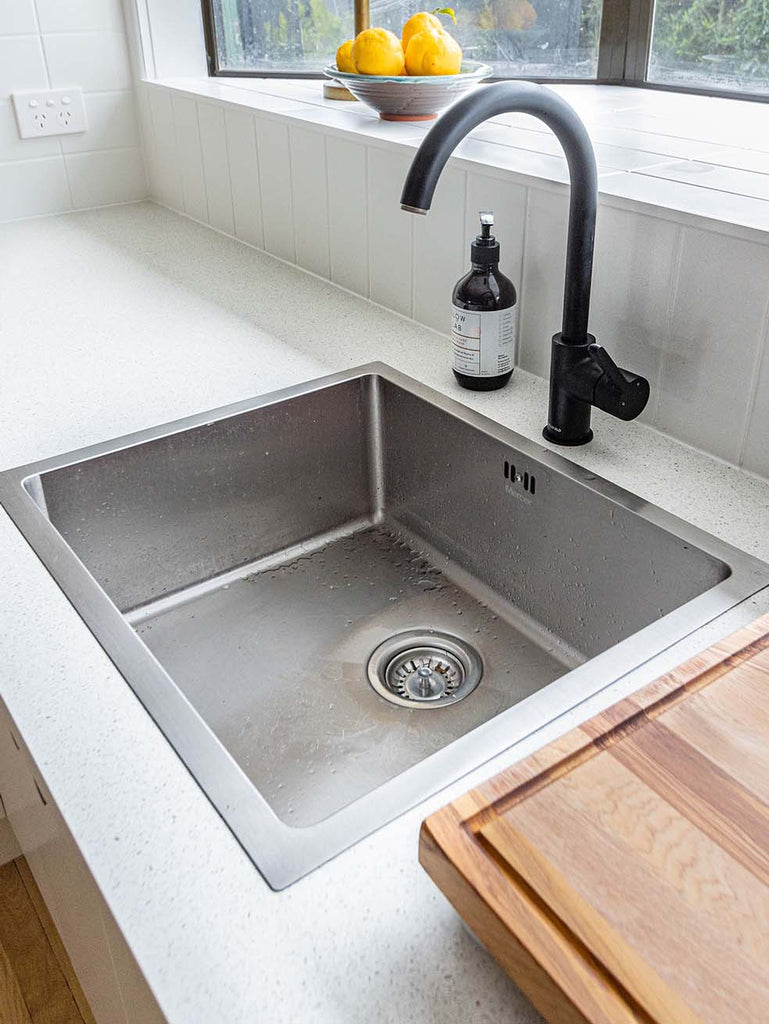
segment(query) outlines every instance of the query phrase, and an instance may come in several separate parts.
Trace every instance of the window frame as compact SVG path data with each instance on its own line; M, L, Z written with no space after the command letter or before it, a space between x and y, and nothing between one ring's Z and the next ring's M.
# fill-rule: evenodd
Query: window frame
M596 78L505 76L493 76L486 81L493 82L516 80L546 84L613 85L764 103L769 103L769 95L724 89L653 82L646 80L651 48L654 8L654 0L603 0L598 49L598 62ZM207 69L210 77L295 79L322 80L325 76L320 72L257 70L233 70L219 67L216 39L214 0L201 0ZM368 0L355 0L356 32L368 26Z

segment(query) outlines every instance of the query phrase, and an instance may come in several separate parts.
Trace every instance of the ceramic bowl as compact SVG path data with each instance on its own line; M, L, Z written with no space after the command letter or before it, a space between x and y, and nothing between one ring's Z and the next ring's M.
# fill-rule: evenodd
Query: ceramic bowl
M425 76L379 76L356 74L338 71L334 63L324 69L324 74L344 86L358 99L377 111L382 119L392 121L418 121L435 119L438 113L492 74L492 68L485 64L466 60L457 75Z

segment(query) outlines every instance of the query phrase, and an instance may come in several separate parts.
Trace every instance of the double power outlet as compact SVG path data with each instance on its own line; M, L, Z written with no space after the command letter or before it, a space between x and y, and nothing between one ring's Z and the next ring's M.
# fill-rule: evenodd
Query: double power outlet
M42 137L85 132L87 126L82 91L78 86L73 88L13 93L12 97L20 138Z

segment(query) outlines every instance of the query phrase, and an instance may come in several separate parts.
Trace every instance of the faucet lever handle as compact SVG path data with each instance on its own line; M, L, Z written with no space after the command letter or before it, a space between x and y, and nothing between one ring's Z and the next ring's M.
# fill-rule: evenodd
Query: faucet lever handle
M594 342L587 347L598 368L603 372L594 380L591 404L623 420L632 420L644 410L649 398L650 388L648 381L641 376L618 367L603 347Z
M621 370L617 365L603 346L594 342L588 346L588 351L616 389L621 392L626 391L628 386L628 381Z

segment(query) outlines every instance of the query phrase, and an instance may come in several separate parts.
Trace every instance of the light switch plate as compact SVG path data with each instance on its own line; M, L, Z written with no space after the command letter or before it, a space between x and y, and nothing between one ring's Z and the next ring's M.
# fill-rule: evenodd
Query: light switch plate
M86 132L87 124L82 91L78 86L66 89L42 90L13 93L12 97L20 138L30 138Z

